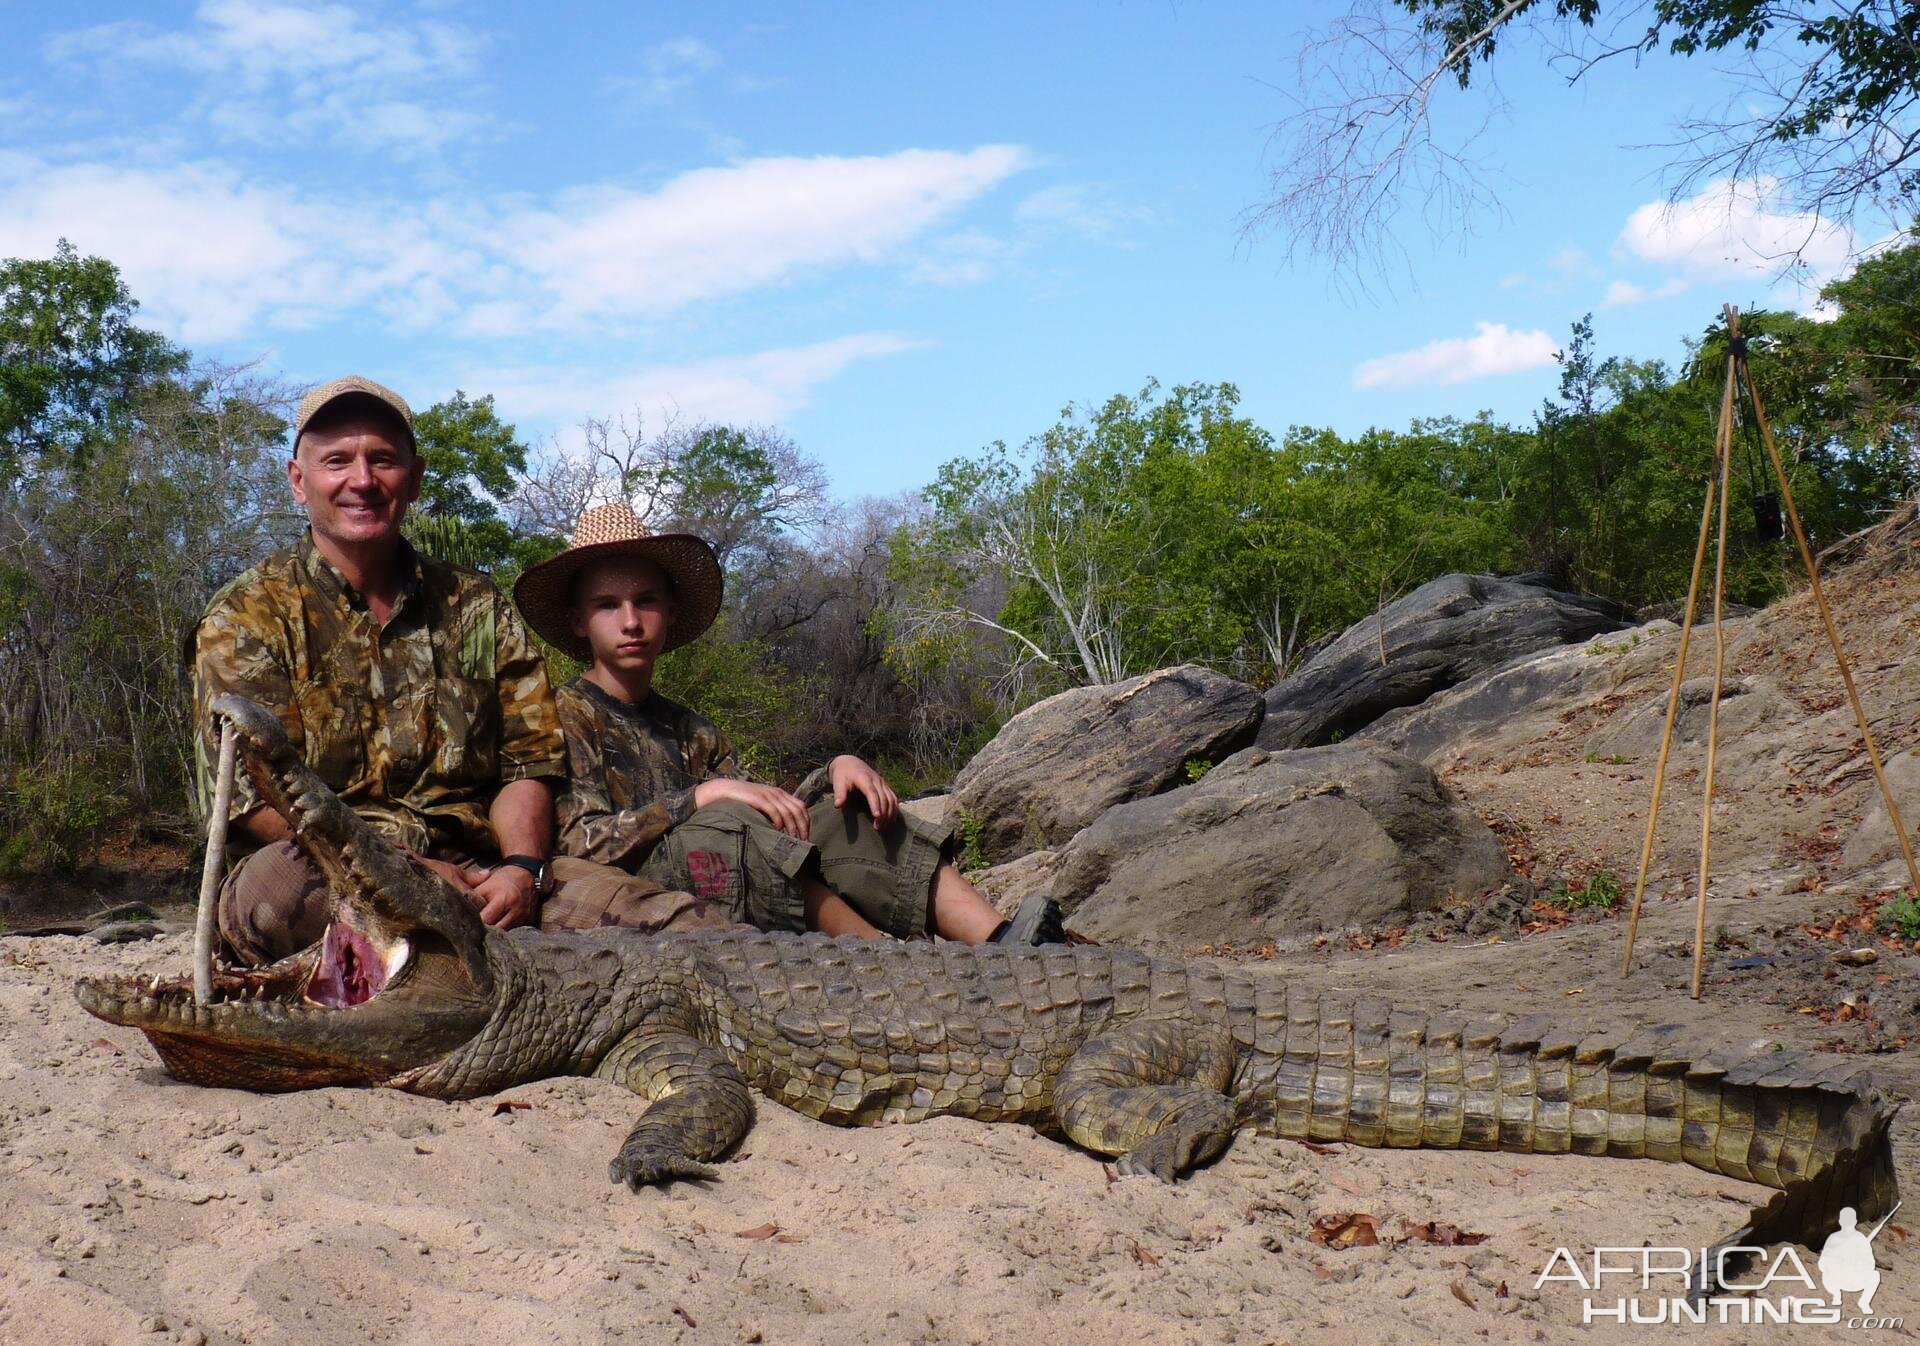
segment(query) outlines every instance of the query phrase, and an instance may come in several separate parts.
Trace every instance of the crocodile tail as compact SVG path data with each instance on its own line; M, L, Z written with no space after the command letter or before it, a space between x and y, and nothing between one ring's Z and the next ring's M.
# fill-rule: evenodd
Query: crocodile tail
M1384 1006L1320 1007L1294 1004L1288 1006L1284 1044L1274 1043L1256 1112L1263 1125L1282 1136L1384 1147L1458 1148L1669 1159L1779 1189L1741 1232L1750 1243L1792 1240L1817 1245L1849 1205L1865 1220L1881 1217L1898 1197L1888 1128L1895 1109L1852 1062L1824 1065L1798 1053L1764 1053L1742 1059L1684 1054L1677 1025L1645 1029L1626 1037L1587 1034L1541 1015L1509 1023L1395 1012Z

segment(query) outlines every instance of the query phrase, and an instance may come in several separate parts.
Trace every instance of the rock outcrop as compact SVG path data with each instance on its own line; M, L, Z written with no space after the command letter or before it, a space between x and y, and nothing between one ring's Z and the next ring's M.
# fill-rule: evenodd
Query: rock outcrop
M1217 761L1248 743L1260 722L1264 707L1257 690L1202 667L1184 664L1106 686L1075 689L1044 700L1015 716L963 769L954 784L954 806L975 832L979 853L992 863L1064 842L1116 804L1147 798L1186 780L1190 761Z
M1885 801L1875 785L1869 810L1845 844L1840 860L1848 870L1864 870L1891 860L1899 860L1893 881L1904 887L1908 882L1904 862ZM1916 850L1920 853L1920 840L1914 840L1920 833L1920 748L1884 756L1883 763L1888 785Z
M1537 651L1581 641L1627 626L1624 610L1612 601L1553 589L1543 576L1502 577L1454 574L1436 579L1351 627L1292 676L1266 693L1266 715L1256 742L1261 748L1282 749L1319 745L1356 733L1395 708L1418 705L1440 692Z
M1095 939L1190 946L1225 943L1244 945L1351 926L1404 925L1418 914L1478 896L1512 879L1504 849L1474 811L1454 799L1425 766L1376 744L1346 743L1278 754L1255 748L1234 755L1193 785L1109 810L1046 861L1043 874L1071 913L1071 926Z
M1511 662L1435 694L1420 704L1393 709L1354 736L1361 741L1377 742L1443 771L1468 752L1484 758L1515 747L1538 732L1532 716L1543 709L1576 704L1604 694L1623 677L1622 656L1638 650L1643 642L1661 641L1677 629L1669 622L1657 621L1616 635L1600 635L1580 644L1556 647Z

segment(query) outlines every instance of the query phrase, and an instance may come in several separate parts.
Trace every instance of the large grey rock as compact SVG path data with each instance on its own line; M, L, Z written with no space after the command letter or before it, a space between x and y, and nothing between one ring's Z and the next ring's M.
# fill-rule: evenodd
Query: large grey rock
M1898 884L1907 885L1904 861L1885 801L1875 783L1871 796L1872 802L1866 815L1847 841L1841 855L1841 863L1847 870L1862 870L1900 856ZM1920 849L1920 807L1920 748L1883 756L1883 765L1888 785L1915 849Z
M1266 693L1267 713L1256 742L1263 748L1278 749L1317 745L1354 734L1394 708L1420 704L1436 693L1539 650L1576 642L1626 626L1624 610L1612 601L1558 590L1537 574L1510 578L1455 574L1438 578L1351 627L1292 676Z
M1264 711L1258 691L1203 667L1184 664L1106 686L1075 689L1047 699L1015 716L967 765L955 780L954 796L959 815L978 827L980 853L992 864L1065 841L1115 804L1151 796L1184 780L1191 759L1218 760L1249 742Z
M1536 737L1542 729L1534 715L1597 697L1616 686L1629 665L1623 658L1645 642L1662 641L1676 629L1671 622L1656 621L1619 635L1600 635L1580 644L1557 647L1526 656L1433 695L1420 704L1392 709L1355 735L1355 739L1379 743L1443 771L1465 756L1496 757Z
M1055 889L1054 877L1061 859L1056 851L1045 850L1028 853L1016 859L968 874L968 878L996 909L1010 918L1026 897L1035 893L1052 893Z
M1244 945L1345 927L1405 924L1419 913L1475 898L1513 878L1502 846L1480 817L1448 793L1429 768L1376 744L1346 743L1325 747L1274 753L1255 748L1236 754L1192 786L1110 809L1048 862L1053 890L1071 913L1071 927L1096 939L1191 946L1225 943Z
M951 794L926 795L901 801L902 810L913 817L934 827L952 826L956 821L953 815L953 800Z
M1807 719L1806 712L1773 687L1769 679L1727 676L1722 681L1717 728L1719 769L1737 778L1750 763L1773 775L1789 735ZM1600 757L1617 757L1634 762L1656 763L1666 718L1668 695L1647 698L1587 738L1586 751ZM1675 719L1671 750L1680 762L1691 749L1705 749L1712 717L1714 680L1708 675L1684 680Z

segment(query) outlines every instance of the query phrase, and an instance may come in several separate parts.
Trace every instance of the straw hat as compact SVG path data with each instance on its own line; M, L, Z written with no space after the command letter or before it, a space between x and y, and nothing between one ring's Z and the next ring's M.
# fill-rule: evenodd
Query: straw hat
M705 540L687 533L651 534L625 502L594 507L582 516L568 550L523 572L514 586L515 601L528 625L553 646L585 662L592 659L589 642L574 634L571 622L571 583L586 565L608 557L636 556L658 564L671 580L675 591L674 616L662 652L682 646L701 635L715 620L721 601L724 579L713 549Z

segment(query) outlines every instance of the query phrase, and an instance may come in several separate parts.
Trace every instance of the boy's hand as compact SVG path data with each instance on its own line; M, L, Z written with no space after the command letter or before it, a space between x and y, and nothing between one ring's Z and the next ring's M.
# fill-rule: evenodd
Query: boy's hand
M834 790L834 801L836 808L844 807L851 794L856 792L866 799L876 832L891 824L898 815L899 799L882 774L858 757L850 754L837 757L829 764L829 778Z
M774 787L732 778L713 778L695 786L694 803L697 809L726 799L740 802L762 813L779 830L802 841L810 841L810 821L807 808L797 796Z

